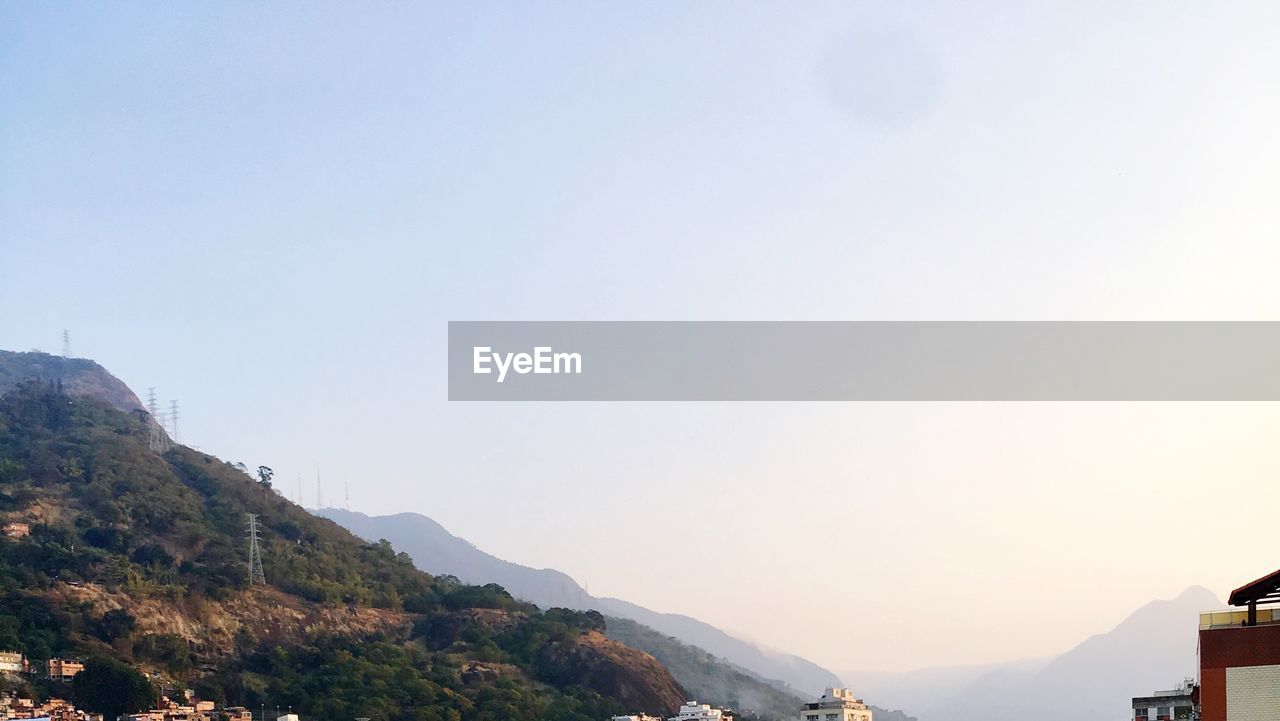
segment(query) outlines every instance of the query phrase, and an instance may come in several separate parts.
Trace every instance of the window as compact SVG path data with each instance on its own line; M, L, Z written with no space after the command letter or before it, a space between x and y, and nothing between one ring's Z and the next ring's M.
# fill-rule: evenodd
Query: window
M1171 707L1157 707L1156 721L1172 721Z
M1134 717L1135 721L1147 721L1148 717L1148 708L1136 708L1134 712Z

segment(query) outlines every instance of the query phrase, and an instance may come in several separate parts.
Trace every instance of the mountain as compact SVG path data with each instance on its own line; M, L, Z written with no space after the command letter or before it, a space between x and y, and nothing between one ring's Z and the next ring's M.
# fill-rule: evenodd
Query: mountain
M696 698L739 711L744 719L762 719L772 721L789 721L797 716L802 703L812 700L798 695L789 687L775 681L770 681L699 648L688 645L629 619L607 617L606 635L626 645L649 653L666 666L682 685ZM876 721L916 721L901 711L890 711L872 706Z
M67 358L40 352L16 352L0 350L0 396L23 382L32 381L61 387L64 392L73 397L88 397L102 400L118 410L129 412L144 408L130 388L93 360L78 358Z
M800 695L817 697L828 687L842 685L836 674L800 657L764 648L733 636L709 624L687 616L657 612L619 599L592 597L566 574L550 569L534 569L497 558L477 548L469 542L451 534L434 520L416 513L375 516L327 507L315 512L334 521L368 540L387 539L410 555L421 568L433 573L450 575L471 583L498 583L517 597L542 607L559 606L584 610L596 610L608 616L630 619L729 661L764 678L778 681L793 688Z
M170 688L193 688L203 698L229 704L291 706L308 718L405 718L419 721L596 720L618 713L670 714L687 693L654 657L608 639L600 614L537 607L517 601L498 586L473 586L423 573L388 543L366 543L331 521L317 518L230 464L178 445L161 454L150 449L147 420L90 394L72 396L42 377L14 385L0 400L0 523L26 522L30 535L0 536L0 650L18 650L35 662L57 656L87 657L104 669L114 660L156 675ZM246 565L246 518L248 513L258 514L265 585L250 585ZM27 684L26 692L43 695L68 691L43 680L17 681L6 676L4 685Z
M1196 675L1198 613L1221 607L1219 599L1207 589L1195 585L1173 599L1153 601L1136 610L1112 630L1091 637L1065 653L1047 660L1019 662L975 669L939 669L902 675L895 679L868 675L866 689L882 692L896 704L907 698L922 702L914 708L923 721L1009 721L1025 718L1028 708L1037 708L1036 717L1051 721L1085 718L1118 719L1129 717L1131 697L1173 687L1186 677ZM940 684L950 693L935 693ZM1064 699L1062 703L1049 703L1049 699Z
M949 711L945 705L964 695L980 679L984 679L980 686L983 693L996 693L999 686L1013 684L1036 673L1047 663L1049 659L1032 659L1017 661L969 666L926 668L903 673L874 670L850 670L841 672L842 677L850 680L859 692L884 704L896 706L907 705L914 710L918 710L925 719L949 719Z

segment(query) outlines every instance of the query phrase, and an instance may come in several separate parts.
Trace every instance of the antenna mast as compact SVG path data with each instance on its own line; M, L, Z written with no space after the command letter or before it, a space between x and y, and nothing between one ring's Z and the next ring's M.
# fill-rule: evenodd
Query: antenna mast
M260 540L260 531L257 520L259 514L246 513L248 529L247 537L249 542L249 558L248 563L249 585L266 585L263 569L259 544Z
M62 333L62 356L65 358L71 358L71 349L69 331L65 328Z

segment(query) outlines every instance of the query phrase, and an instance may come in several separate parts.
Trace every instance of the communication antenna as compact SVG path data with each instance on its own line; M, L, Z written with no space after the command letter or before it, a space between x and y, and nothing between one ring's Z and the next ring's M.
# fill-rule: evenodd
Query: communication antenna
M297 493L296 497L298 505L303 506L304 504L303 500L302 485L301 475L299 471L296 478L297 488Z
M350 511L349 494L349 482L344 481L344 506L345 510Z
M322 493L322 488L319 470L317 466L316 477L316 496L317 502L316 509L324 508Z
M176 443L179 437L178 428L178 420L179 416L178 405L178 400L172 400L170 410L169 419L172 429L171 437Z
M62 356L65 358L71 358L71 349L69 331L65 328L62 332Z
M258 514L246 513L248 530L247 536L249 544L249 558L248 563L249 585L266 585L263 569L259 544L260 540L260 530L258 524Z

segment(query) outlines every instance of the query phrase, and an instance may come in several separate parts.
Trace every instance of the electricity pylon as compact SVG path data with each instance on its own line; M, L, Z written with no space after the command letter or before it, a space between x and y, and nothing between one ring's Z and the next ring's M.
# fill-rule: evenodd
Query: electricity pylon
M248 529L249 553L248 567L249 573L249 585L266 585L259 544L260 540L260 532L257 520L259 514L246 513Z

